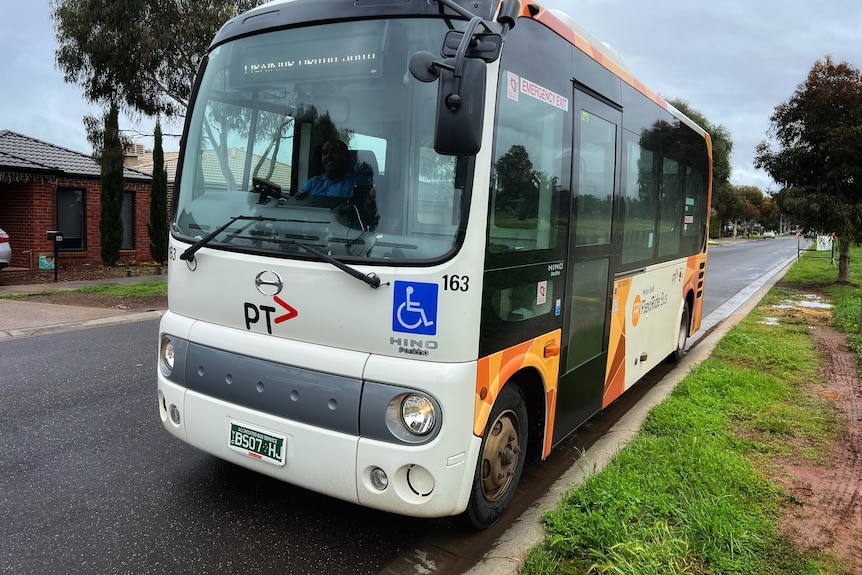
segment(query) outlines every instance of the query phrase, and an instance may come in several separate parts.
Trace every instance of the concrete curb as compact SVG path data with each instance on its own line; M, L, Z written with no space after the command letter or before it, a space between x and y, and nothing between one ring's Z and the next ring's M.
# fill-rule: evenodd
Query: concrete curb
M122 313L118 315L73 321L48 325L26 327L4 330L0 330L0 341L17 338L34 336L79 329L104 326L159 318L164 314L164 310L151 311L134 313Z

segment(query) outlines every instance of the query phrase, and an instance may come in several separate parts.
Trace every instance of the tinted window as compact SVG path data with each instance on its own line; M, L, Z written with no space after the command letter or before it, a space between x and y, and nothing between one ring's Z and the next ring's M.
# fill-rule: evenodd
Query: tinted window
M57 190L57 223L59 231L63 232L62 250L85 250L84 220L85 216L84 203L84 189L77 189L62 188Z

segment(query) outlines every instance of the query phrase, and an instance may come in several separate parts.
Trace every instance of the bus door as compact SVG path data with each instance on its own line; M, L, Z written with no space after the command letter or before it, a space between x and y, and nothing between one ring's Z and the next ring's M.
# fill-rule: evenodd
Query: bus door
M563 353L553 441L558 442L602 407L602 399L608 353L611 278L613 204L619 180L618 159L620 152L620 111L583 92L575 90L573 119L572 204L572 222L567 267L566 310L563 335Z

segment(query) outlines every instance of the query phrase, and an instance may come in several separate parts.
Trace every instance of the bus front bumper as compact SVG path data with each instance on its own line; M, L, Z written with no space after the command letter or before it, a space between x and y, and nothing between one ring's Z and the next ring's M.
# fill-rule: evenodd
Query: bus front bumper
M416 517L441 517L459 514L466 508L482 438L458 432L458 426L443 430L432 442L422 445L403 445L375 440L325 429L239 406L187 389L168 380L159 374L158 391L161 419L166 429L181 440L214 456L294 485L333 497L379 510ZM284 437L284 463L278 464L244 453L229 445L232 423Z

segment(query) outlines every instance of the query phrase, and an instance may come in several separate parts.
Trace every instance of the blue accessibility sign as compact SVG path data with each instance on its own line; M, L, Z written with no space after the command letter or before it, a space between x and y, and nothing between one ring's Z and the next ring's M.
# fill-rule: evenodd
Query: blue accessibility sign
M392 315L392 330L398 332L425 335L437 335L438 285L433 283L395 281Z

